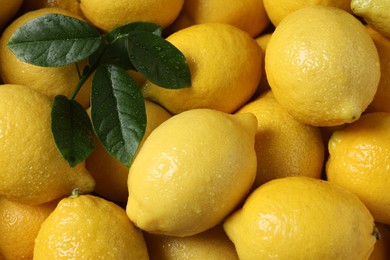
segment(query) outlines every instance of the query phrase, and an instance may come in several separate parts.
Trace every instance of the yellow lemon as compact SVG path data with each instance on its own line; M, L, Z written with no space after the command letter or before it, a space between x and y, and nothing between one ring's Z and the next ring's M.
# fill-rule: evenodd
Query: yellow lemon
M73 168L62 157L56 147L51 131L51 111L52 101L46 96L26 86L7 84L9 85L0 85L0 148L0 166L1 170L0 195L10 200L22 203L33 204L45 203L70 194L74 188L78 188L83 192L87 193L92 191L94 187L93 179L82 163Z
M360 21L350 14L340 9L320 6L304 8L294 12L288 16L277 26L267 46L265 61L266 72L268 81L277 101L293 116L298 120L304 123L319 126L331 126L356 121L374 98L380 78L380 66L378 54L374 42Z
M367 108L366 112L390 112L390 101L389 103L390 97L390 39L385 37L370 27L366 27L371 36L376 46L379 55L381 71L381 76L377 91L375 96L373 100Z
M232 214L224 223L224 227L227 234L234 243L240 259L322 259L326 260L347 259L367 259L373 250L378 234L375 226L373 217L363 203L352 193L332 183L323 180L300 176L301 177L289 177L271 181L261 186L250 195L241 209Z
M96 183L94 192L108 200L120 203L126 203L128 196L128 192L127 183L129 168L117 160L108 153L100 142L97 139L97 144L95 149L86 161L86 168L90 172ZM164 121L172 116L162 107L150 101L145 100L145 104L147 119L147 123L144 136L140 146L153 130Z
M29 11L50 7L55 7L64 9L69 11L83 18L83 14L80 8L80 2L76 0L23 0L23 3L20 10L23 14Z
M253 183L256 173L256 154L254 148L254 139L256 128L256 119L254 115L250 114L231 115L220 111L209 109L193 109L171 117L155 129L144 142L130 168L128 181L129 195L126 210L129 217L136 225L147 232L175 236L190 236L204 231L220 223L238 204L245 197Z
M380 240L376 243L373 251L369 258L369 260L386 260L390 259L390 226L382 223L376 223L380 236Z
M9 25L8 24L15 15L17 15L17 13L21 6L23 2L23 0L0 0L0 30L2 30L5 26Z
M287 16L291 13L295 11L306 7L317 6L326 6L339 8L346 11L351 12L350 7L350 0L292 0L263 0L264 2L265 9L272 23L277 27L281 21Z
M194 260L202 259L225 260L239 260L233 243L228 238L221 225L219 225L206 231L192 236L182 237L150 234L145 232L145 238L147 245L150 259L169 260L183 259Z
M27 85L34 89L51 97L60 94L67 96L70 96L73 92L79 80L79 74L76 65L72 64L61 67L42 67L29 64L18 59L6 46L13 33L21 26L27 22L37 17L48 14L56 13L75 17L81 19L71 12L60 8L44 8L26 13L22 15L12 22L6 29L0 39L0 75L4 83L9 84L14 84ZM89 107L90 89L90 79L80 91L76 97L77 102L78 101L85 107ZM87 61L82 61L79 65L81 70L87 65Z
M212 22L215 23L225 23L233 25L249 33L253 37L258 36L266 27L270 23L263 4L263 0L243 0L239 1L231 0L193 0L191 1L185 1L182 9L179 15L171 27L175 31L188 27L195 24L208 23Z
M1 255L3 255L4 259L33 259L33 254L34 242L42 223L56 207L57 201L50 202L38 205L32 206L25 204L16 203L0 197L0 258L2 260Z
M263 65L262 54L261 48L249 34L231 25L218 23L209 23L190 26L169 36L167 40L177 47L184 55L189 63L192 80L192 87L181 89L165 89L147 81L142 88L143 96L160 104L173 114L177 114L186 110L197 108L209 108L218 110L229 113L233 112L249 100L255 92L261 77L261 69Z
M388 11L390 7L390 2L387 0L352 0L350 4L352 10L354 14L358 16L363 17L364 21L368 23L371 26L377 31L383 35L383 36L390 37L390 14Z
M327 177L329 181L340 185L356 194L367 206L373 215L376 221L390 224L390 195L388 191L390 184L390 113L378 112L365 114L357 121L333 133L329 142L329 150L330 156L327 162L326 169Z
M80 0L80 7L84 15L92 24L105 31L109 31L121 25L132 22L137 22L142 21L155 23L160 25L164 28L171 24L177 17L183 5L184 0L155 0L151 1L137 0L120 0L109 2L103 2L99 0Z
M142 232L133 225L122 208L115 204L99 197L88 195L76 195L61 200L55 209L43 223L35 241L34 254L34 259L132 259L148 259L148 253Z
M271 91L268 91L255 100L246 104L236 113L251 113L255 115L258 120L255 143L255 148L257 156L257 173L254 188L255 188L273 179L290 176L306 176L316 178L320 178L321 176L324 158L324 145L322 139L321 133L318 127L306 125L296 120L281 107L274 97Z

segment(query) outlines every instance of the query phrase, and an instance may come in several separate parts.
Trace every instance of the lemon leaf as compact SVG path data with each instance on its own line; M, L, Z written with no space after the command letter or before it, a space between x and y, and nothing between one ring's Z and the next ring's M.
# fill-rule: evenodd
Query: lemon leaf
M59 95L54 98L51 114L51 129L57 147L61 154L67 161L72 168L86 159L90 153L94 150L95 146L92 127L89 117L85 110L79 103L74 100L70 100L66 97L62 95Z
M35 18L24 24L14 32L6 46L14 53L16 57L23 61L37 66L54 67L62 66L76 62L86 58L96 51L102 41L102 37L97 29L85 22L78 19L60 14L49 14Z
M109 153L118 160L127 166L131 164L133 158L143 137L146 126L146 115L144 99L136 83L128 74L125 70L115 65L102 65L97 68L92 80L91 99L91 114L94 130L100 141Z
M162 28L161 26L154 23L148 22L132 22L118 27L107 33L106 36L109 42L114 42L117 38L127 37L128 33L132 32L133 31L144 31L149 32L161 37L162 33Z
M145 31L134 31L129 32L128 41L128 52L130 59L137 70L139 72L145 76L145 78L161 87L174 89L187 87L191 87L191 78L189 66L185 57L176 47L164 39L152 33Z
M129 32L134 31L146 31L154 34L158 36L162 36L162 27L156 24L148 22L132 22L118 27L107 33L104 36L105 41L103 41L98 50L90 56L90 63L93 64L100 59L99 62L101 64L114 64L119 66L127 70L136 70L129 58L127 48L128 50L128 42L127 38Z

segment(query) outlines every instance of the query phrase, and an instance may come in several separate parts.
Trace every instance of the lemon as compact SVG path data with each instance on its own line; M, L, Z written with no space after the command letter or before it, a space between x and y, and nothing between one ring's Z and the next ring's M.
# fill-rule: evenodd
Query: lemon
M390 194L387 192L390 185L390 113L378 112L364 114L359 120L333 133L329 142L329 150L330 156L327 162L326 169L327 177L329 181L340 185L354 193L364 202L374 217L376 221L390 224Z
M33 255L34 242L42 223L50 214L55 208L57 204L57 201L50 202L34 206L13 202L3 198L0 198L0 260L2 254L5 259L32 259Z
M229 113L233 112L249 100L256 90L260 80L263 63L262 56L262 50L254 39L247 33L231 25L219 23L205 23L191 26L181 30L169 36L167 40L179 49L185 56L189 64L191 73L192 83L191 88L175 89L166 89L158 86L147 80L141 90L145 97L158 103L164 107L173 114L177 114L190 109L199 108L207 108L214 109Z
M44 8L51 7L61 8L69 11L83 18L83 14L80 8L80 2L76 0L23 0L23 3L21 8L21 12L24 13L35 10Z
M354 14L358 16L363 17L364 21L371 26L377 31L383 35L383 36L390 37L390 14L388 11L390 7L390 2L387 0L352 0L350 4L352 10Z
M19 203L36 204L45 203L70 194L74 188L78 188L83 192L87 193L92 191L94 187L94 180L85 168L83 162L72 168L60 154L55 144L51 131L51 111L52 101L46 96L26 86L6 84L8 85L0 85L0 148L0 165L1 171L0 196Z
M169 260L183 259L194 260L202 259L225 260L239 260L234 246L227 236L222 227L222 225L219 225L206 231L192 236L182 237L150 234L146 232L144 233L149 253L150 259Z
M271 181L261 186L250 195L241 209L232 214L224 223L224 227L227 234L234 243L240 259L327 259L331 260L342 259L367 259L373 250L378 234L375 228L373 217L363 203L352 193L332 183L323 180L300 176L301 177L287 177Z
M324 145L322 139L321 133L318 127L306 125L296 120L281 107L274 97L271 91L268 91L255 100L248 103L240 109L237 113L253 113L256 117L258 122L255 140L255 148L257 156L257 173L254 185L255 188L273 179L290 176L306 176L320 179L324 160Z
M351 12L350 7L350 0L308 0L310 1L304 0L263 0L264 2L265 9L272 23L277 27L281 21L287 16L291 13L295 11L306 7L317 6L326 6L339 8L345 11Z
M144 142L130 168L128 181L129 195L126 210L129 217L136 225L147 232L173 236L190 236L204 231L220 223L233 210L249 191L256 174L256 154L254 148L254 139L256 128L256 119L254 115L250 114L231 115L220 111L209 109L193 109L173 116L155 129Z
M369 258L369 260L385 260L390 259L390 226L382 223L376 223L380 236L380 240L376 243L373 251Z
M356 121L374 98L380 78L380 66L378 54L374 42L360 21L350 14L337 8L318 6L301 9L290 14L278 25L268 43L265 58L265 66L268 82L277 100L293 117L304 123L319 126L328 126L339 125Z
M29 64L18 59L6 46L13 33L21 26L27 22L35 18L43 15L57 13L81 19L73 13L64 9L58 8L44 8L26 13L20 16L9 25L5 30L0 39L0 75L4 83L9 84L27 85L32 88L51 97L61 94L69 97L73 92L79 80L79 74L75 64L71 64L61 67L42 67ZM86 109L89 105L90 89L90 81L89 79L81 89L76 98ZM85 60L78 65L81 69L87 65L87 61Z
M23 0L11 0L13 1L7 0L0 0L0 30L7 26L11 19L15 17L23 2Z
M94 192L106 199L120 203L126 203L128 196L128 192L127 183L129 168L117 160L108 153L100 142L97 139L97 144L95 149L86 161L86 168L90 172L96 183ZM155 128L171 116L164 108L150 101L145 100L145 106L146 110L147 122L145 133L140 145L141 146L144 141Z
M379 55L381 72L381 76L377 91L373 100L370 104L366 110L366 112L390 112L390 102L389 104L390 96L390 39L385 37L370 27L366 27L374 42L376 46Z
M185 0L155 0L151 1L137 0L119 0L107 2L103 2L99 0L80 0L80 8L87 19L95 26L105 31L109 31L126 23L143 21L155 23L160 25L164 28L171 24L176 18L177 18Z
M185 1L182 9L179 15L171 27L175 31L197 24L214 22L212 23L226 23L237 27L249 33L253 37L258 36L266 27L270 23L263 4L263 0L243 0L239 1L231 0L210 0L206 1L198 0L193 0L191 1Z
M115 204L99 197L88 195L79 195L74 197L65 198L60 201L55 209L43 223L39 231L35 242L34 253L34 259L131 259L148 259L148 253L142 232L133 225L126 215L124 210Z

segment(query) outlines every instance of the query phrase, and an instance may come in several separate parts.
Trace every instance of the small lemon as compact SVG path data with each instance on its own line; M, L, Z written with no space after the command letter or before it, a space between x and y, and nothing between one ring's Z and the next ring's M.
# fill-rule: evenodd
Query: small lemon
M390 101L389 103L390 97L390 39L385 37L370 27L366 27L376 46L379 55L381 71L381 76L377 91L373 100L367 108L366 112L390 112Z
M220 223L238 204L250 190L256 175L256 154L254 148L254 139L256 128L256 119L254 115L250 114L231 115L220 111L209 109L193 109L173 116L164 122L153 131L145 141L134 160L130 168L128 181L129 195L126 210L129 217L136 225L147 232L173 236L190 236L204 231Z
M351 12L350 7L350 0L263 0L264 2L265 9L272 23L277 27L281 21L287 16L291 13L295 11L306 7L317 6L326 6L339 8L346 11Z
M0 0L0 30L7 26L11 19L15 17L23 2L23 0L11 0L13 1L7 0Z
M120 203L126 203L128 196L128 192L127 183L129 168L117 160L108 153L100 142L97 139L97 144L95 149L86 161L86 168L90 172L96 183L94 191L97 194L108 200ZM147 122L145 133L140 145L141 146L144 141L155 128L171 116L164 108L150 101L145 100L145 106L146 110Z
M260 80L263 63L262 50L253 38L247 33L231 25L218 23L205 23L191 26L181 30L169 36L167 40L179 49L185 56L189 64L191 73L192 83L191 87L180 89L165 89L147 81L141 89L145 97L158 103L164 107L173 114L177 114L186 110L197 108L209 108L218 110L229 113L233 112L249 100L256 90Z
M386 0L353 0L349 3L354 14L358 16L363 17L364 21L368 23L371 26L377 31L383 35L383 36L390 37L390 15L389 11L390 5L390 1Z
M71 64L61 67L42 67L29 64L18 59L6 46L13 33L21 26L27 22L37 17L48 14L61 14L81 19L73 13L61 8L42 8L37 10L25 13L12 22L5 30L0 39L0 76L5 84L12 84L27 85L32 88L51 97L61 94L69 97L73 92L79 80L79 74L75 64ZM89 105L91 80L89 79L81 89L76 98L86 109ZM87 61L83 60L78 64L81 70L87 65Z
M340 185L356 194L366 205L374 217L376 221L390 224L390 195L388 192L390 184L390 113L377 112L364 114L359 120L349 125L338 131L334 132L329 141L329 150L330 156L326 165L326 174L329 181Z
M390 259L390 226L382 223L376 223L380 236L380 240L376 243L373 251L369 258L369 260L386 260Z
M6 84L0 86L0 166L1 171L0 195L15 202L31 204L39 204L51 201L69 195L73 189L78 188L83 192L87 193L93 190L95 182L85 167L83 162L72 168L60 154L55 144L51 131L51 113L52 101L46 96L26 86Z
M196 260L202 259L225 260L239 260L233 243L229 239L223 229L221 224L217 226L206 231L192 236L182 237L150 234L145 231L145 239L147 244L149 255L151 260L175 260L179 259Z
M112 259L148 259L148 253L142 232L133 225L126 215L124 210L115 204L99 197L88 195L80 195L62 199L54 210L50 215L42 224L35 241L34 254L34 259Z
M208 23L212 22L215 23L226 23L237 27L249 33L253 37L258 36L266 27L270 23L263 4L263 0L243 0L239 1L233 0L193 0L191 1L185 1L182 9L179 15L171 27L172 27L173 31L177 31L195 24Z
M271 91L267 91L255 100L248 103L241 108L237 113L251 113L255 115L258 121L255 142L255 148L257 156L257 173L254 188L255 188L273 179L290 176L299 176L301 175L320 179L322 171L324 159L324 146L319 128L303 124L295 119L283 108L279 104L274 97Z
M177 18L185 0L155 0L151 1L137 0L127 0L105 1L103 2L99 0L79 0L81 9L86 18L95 26L105 31L109 31L126 23L143 21L155 23L160 25L164 28L171 24L176 18Z
M362 23L352 15L340 9L332 7L316 6L300 9L290 14L276 27L268 44L265 59L265 66L268 82L277 100L293 117L304 123L319 126L331 126L356 121L374 98L380 78L380 64L377 50L373 41Z
M57 204L57 201L50 202L33 206L25 204L22 204L10 201L4 198L0 198L0 260L2 254L5 259L33 259L33 254L34 242L42 223L51 213L55 208Z
M44 8L51 7L61 8L69 11L83 18L83 14L80 8L80 2L77 0L23 0L23 3L20 10L22 14L26 13L26 12Z
M323 180L300 176L301 177L287 177L271 181L257 188L248 198L242 208L228 217L224 224L224 228L227 234L234 243L240 259L321 259L325 260L348 259L367 259L373 250L378 235L372 215L358 197L349 191L334 184Z

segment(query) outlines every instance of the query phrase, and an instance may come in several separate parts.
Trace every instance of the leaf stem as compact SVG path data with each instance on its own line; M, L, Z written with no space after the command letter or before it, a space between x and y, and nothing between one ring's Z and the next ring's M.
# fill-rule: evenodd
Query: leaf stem
M88 79L94 72L98 67L103 56L107 49L109 44L107 42L103 41L102 40L102 44L104 44L103 49L100 54L99 56L92 65L88 66L88 65L85 67L77 84L70 98L70 100L74 100L74 99L80 90L81 88Z

